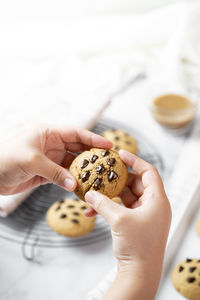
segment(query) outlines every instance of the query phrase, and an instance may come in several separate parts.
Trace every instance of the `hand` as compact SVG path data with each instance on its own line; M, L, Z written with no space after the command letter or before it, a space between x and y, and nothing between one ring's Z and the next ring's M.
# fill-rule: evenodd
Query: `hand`
M115 203L105 196L95 191L89 191L86 195L85 199L93 209L89 209L84 213L88 216L94 215L95 211L102 215L110 225L113 242L114 253L118 261L118 266L119 274L116 280L121 286L123 281L126 287L127 298L123 295L122 299L153 299L159 282L162 267L162 263L171 219L171 211L169 202L165 193L162 181L156 169L148 163L136 156L124 150L120 150L119 154L121 158L127 165L133 169L136 173L129 173L127 185L120 196L125 206L121 206ZM120 299L120 291L116 284L114 283L115 288L110 288L108 299ZM129 280L133 294L128 295L127 290ZM141 289L136 289L144 280L143 290L145 294L141 294ZM133 292L133 277L135 283ZM148 285L152 291L148 291ZM127 280L123 280L125 275Z
M91 132L90 131L78 128L61 128L44 125L41 125L36 127L23 130L19 135L0 144L0 194L4 194L4 195L17 193L25 190L34 188L47 183L54 183L67 190L70 191L74 190L76 186L76 181L67 169L75 157L75 156L72 152L80 152L94 147L101 148L111 148L113 144L102 137Z

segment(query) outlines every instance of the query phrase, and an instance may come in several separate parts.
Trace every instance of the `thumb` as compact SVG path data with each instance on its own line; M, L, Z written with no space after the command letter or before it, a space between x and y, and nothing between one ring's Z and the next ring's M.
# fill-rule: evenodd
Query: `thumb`
M124 208L119 205L106 196L98 192L94 191L90 191L86 193L85 198L86 202L97 212L112 226L112 225L116 219L116 218Z
M41 161L38 162L37 171L37 175L41 176L45 178L49 181L59 186L60 186L68 191L73 191L76 187L76 181L69 171L66 169L57 164L45 156L43 156Z

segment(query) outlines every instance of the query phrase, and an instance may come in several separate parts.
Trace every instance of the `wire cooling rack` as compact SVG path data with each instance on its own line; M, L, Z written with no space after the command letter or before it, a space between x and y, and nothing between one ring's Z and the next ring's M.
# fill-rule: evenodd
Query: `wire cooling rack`
M110 230L108 226L101 216L97 216L96 226L94 230L86 236L78 238L69 238L58 234L52 231L48 226L45 219L46 211L52 203L64 197L73 197L73 193L68 193L62 189L52 184L48 184L39 188L32 193L11 215L4 219L0 219L0 238L19 244L22 248L22 253L25 258L29 260L33 260L35 247L59 248L66 247L74 247L88 245L102 241L111 237ZM153 145L141 135L139 131L128 128L121 124L101 119L93 129L94 132L99 133L107 129L121 128L133 136L137 141L139 150L138 155L155 166L156 166L162 176L164 170L163 159Z

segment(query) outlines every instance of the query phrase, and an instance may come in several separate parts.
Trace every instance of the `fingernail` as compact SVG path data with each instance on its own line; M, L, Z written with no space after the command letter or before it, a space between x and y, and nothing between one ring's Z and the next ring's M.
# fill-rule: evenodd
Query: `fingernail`
M70 178L66 178L64 181L64 185L66 188L66 189L70 191L73 190L74 185L75 185L74 181Z
M96 192L94 191L90 191L85 194L85 199L89 204L93 204L95 202L96 198Z

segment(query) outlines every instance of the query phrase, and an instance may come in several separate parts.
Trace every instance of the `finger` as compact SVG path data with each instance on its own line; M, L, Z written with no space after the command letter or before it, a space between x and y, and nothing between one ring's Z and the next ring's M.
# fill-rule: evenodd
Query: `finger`
M121 150L120 149L119 154L121 158L124 162L126 164L134 170L138 175L142 177L142 181L144 188L146 188L150 186L152 187L159 188L163 187L162 181L159 174L156 169L156 168L152 166L152 165L133 154L125 150Z
M133 193L129 187L125 187L123 191L120 193L120 197L123 203L126 207L131 208L133 206L134 202L136 202L138 199L138 197L134 194Z
M63 142L68 143L78 143L89 146L91 149L91 147L104 148L108 148L108 149L112 147L112 143L103 137L85 129L79 128L68 129L70 128L63 129L59 130L59 134L61 135Z
M15 194L19 193L24 192L28 190L32 191L31 190L35 188L45 184L48 183L48 180L39 176L35 176L35 177L31 179L16 186L12 187L11 187L4 193L1 194L6 195Z
M91 149L91 147L90 146L79 143L65 143L65 149L72 152L83 152L83 151Z
M133 194L134 194L139 197L143 194L144 190L143 184L140 176L136 174L129 172L128 177L127 186L132 190Z
M98 192L94 191L90 191L86 193L85 198L86 202L88 202L91 207L98 213L112 226L116 218L116 216L120 214L123 209L126 209L114 202L110 199L104 195Z
M43 177L47 179L48 181L60 186L68 191L73 191L76 187L77 184L76 181L69 171L66 169L57 164L45 156L38 156L33 165L31 171L35 174L33 175L38 175Z
M93 217L97 215L97 212L91 207L89 208L84 211L84 215L88 217Z
M74 159L78 156L72 153L68 152L67 152L63 160L62 165L64 168L69 168Z
M48 150L45 154L49 159L58 164L63 166L65 168L69 168L69 167L74 159L75 159L77 155L68 151L61 151L59 150L57 151L53 149L52 150Z

